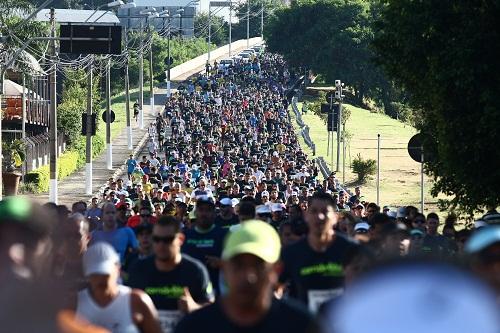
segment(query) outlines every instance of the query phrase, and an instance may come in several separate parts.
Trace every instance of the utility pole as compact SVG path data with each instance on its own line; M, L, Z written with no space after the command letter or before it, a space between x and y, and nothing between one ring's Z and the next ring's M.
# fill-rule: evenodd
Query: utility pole
M342 101L344 97L342 90L344 84L340 81L342 80L335 80L336 89L335 93L335 97L339 100L339 113L338 117L337 136L337 155L336 172L339 172L340 160L340 149L341 149L340 145L341 135L342 113Z
M261 7L261 38L263 41L263 33L264 17L264 4L262 0Z
M128 150L132 150L133 148L132 129L131 125L130 102L130 96L129 73L129 64L128 41L128 29L126 25L125 30L125 45L126 49L125 78L125 84L126 102L125 100L126 106L126 116L127 136L127 140Z
M211 41L211 1L209 1L208 20L208 46L207 59L208 63L210 63Z
M231 58L232 53L231 55L232 37L232 0L229 0L229 58Z
M247 49L249 46L249 27L250 11L250 0L247 0Z
M52 61L52 68L50 71L50 117L49 142L50 163L49 170L50 175L49 194L49 201L57 204L58 200L58 191L57 168L57 105L56 107L57 99L57 95L56 88L57 90L56 73L57 69L56 60L56 49L55 40L56 36L55 23L55 9L51 7L50 12L51 36L49 51L50 52L49 56Z
M140 129L144 129L143 104L144 100L143 91L143 80L144 82L143 73L143 24L141 19L140 28L140 36L139 57L139 127Z
M167 48L167 60L168 58L167 65L167 97L170 98L171 96L171 85L170 78L171 62L170 49L171 29L171 19L169 16L168 29Z
M90 63L88 76L87 79L87 102L86 125L86 194L91 196L92 192L92 180L93 176L92 161L92 119L93 103L92 99L93 85L93 62L94 58L92 56L92 62Z
M149 62L150 82L150 98L151 114L155 115L154 114L154 96L153 77L153 44L152 40L153 34L152 36L152 31L150 31L150 27L148 23L148 31L151 32L151 39L149 57Z
M110 85L111 77L110 73L111 69L111 58L109 58L107 63L106 80L106 133L106 137L107 159L106 157L107 165L107 170L113 170L112 163L112 154L111 131L111 90Z
M22 136L23 142L26 138L26 90L26 75L24 72L22 75L22 123Z

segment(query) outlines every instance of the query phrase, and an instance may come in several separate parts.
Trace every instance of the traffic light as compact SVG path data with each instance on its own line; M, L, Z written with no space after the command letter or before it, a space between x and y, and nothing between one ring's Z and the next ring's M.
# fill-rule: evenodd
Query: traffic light
M96 135L97 114L95 113L94 112L91 116L91 134L92 136ZM82 113L82 128L81 135L84 135L84 137L87 133L87 113Z

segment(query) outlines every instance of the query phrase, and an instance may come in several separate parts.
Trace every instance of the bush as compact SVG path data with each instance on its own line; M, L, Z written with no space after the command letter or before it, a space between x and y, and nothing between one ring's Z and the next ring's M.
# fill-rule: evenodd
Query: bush
M46 192L49 190L50 171L49 165L45 165L26 174L24 178L25 183L27 188L32 189L37 193ZM60 155L58 159L58 169L57 176L58 180L62 180L74 172L77 168L77 166L79 155L76 151L68 151Z
M352 167L353 173L357 174L358 180L358 182L362 183L365 182L368 176L375 174L376 168L376 161L372 159L370 159L364 160L359 153L356 158L352 161Z

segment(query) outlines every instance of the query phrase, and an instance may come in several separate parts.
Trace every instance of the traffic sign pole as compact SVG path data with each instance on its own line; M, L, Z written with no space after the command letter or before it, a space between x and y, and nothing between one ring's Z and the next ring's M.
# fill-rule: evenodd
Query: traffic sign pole
M377 134L377 183L376 190L377 206L380 206L380 155L381 143L381 139L380 134Z
M421 184L421 194L420 192L421 198L421 209L422 215L424 212L424 153L423 146L421 146L421 180L420 178Z

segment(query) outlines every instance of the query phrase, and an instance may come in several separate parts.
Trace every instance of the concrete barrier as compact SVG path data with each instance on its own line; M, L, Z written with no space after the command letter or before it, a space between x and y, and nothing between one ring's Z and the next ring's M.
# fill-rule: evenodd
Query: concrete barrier
M205 53L184 63L174 67L170 71L171 79L174 80L178 77L188 72L205 65L208 57L208 53ZM211 62L215 59L225 55L228 51L229 46L228 44L211 51ZM231 44L231 50L237 50L246 47L246 39L236 41ZM250 47L262 42L262 39L260 37L250 38L249 43Z

